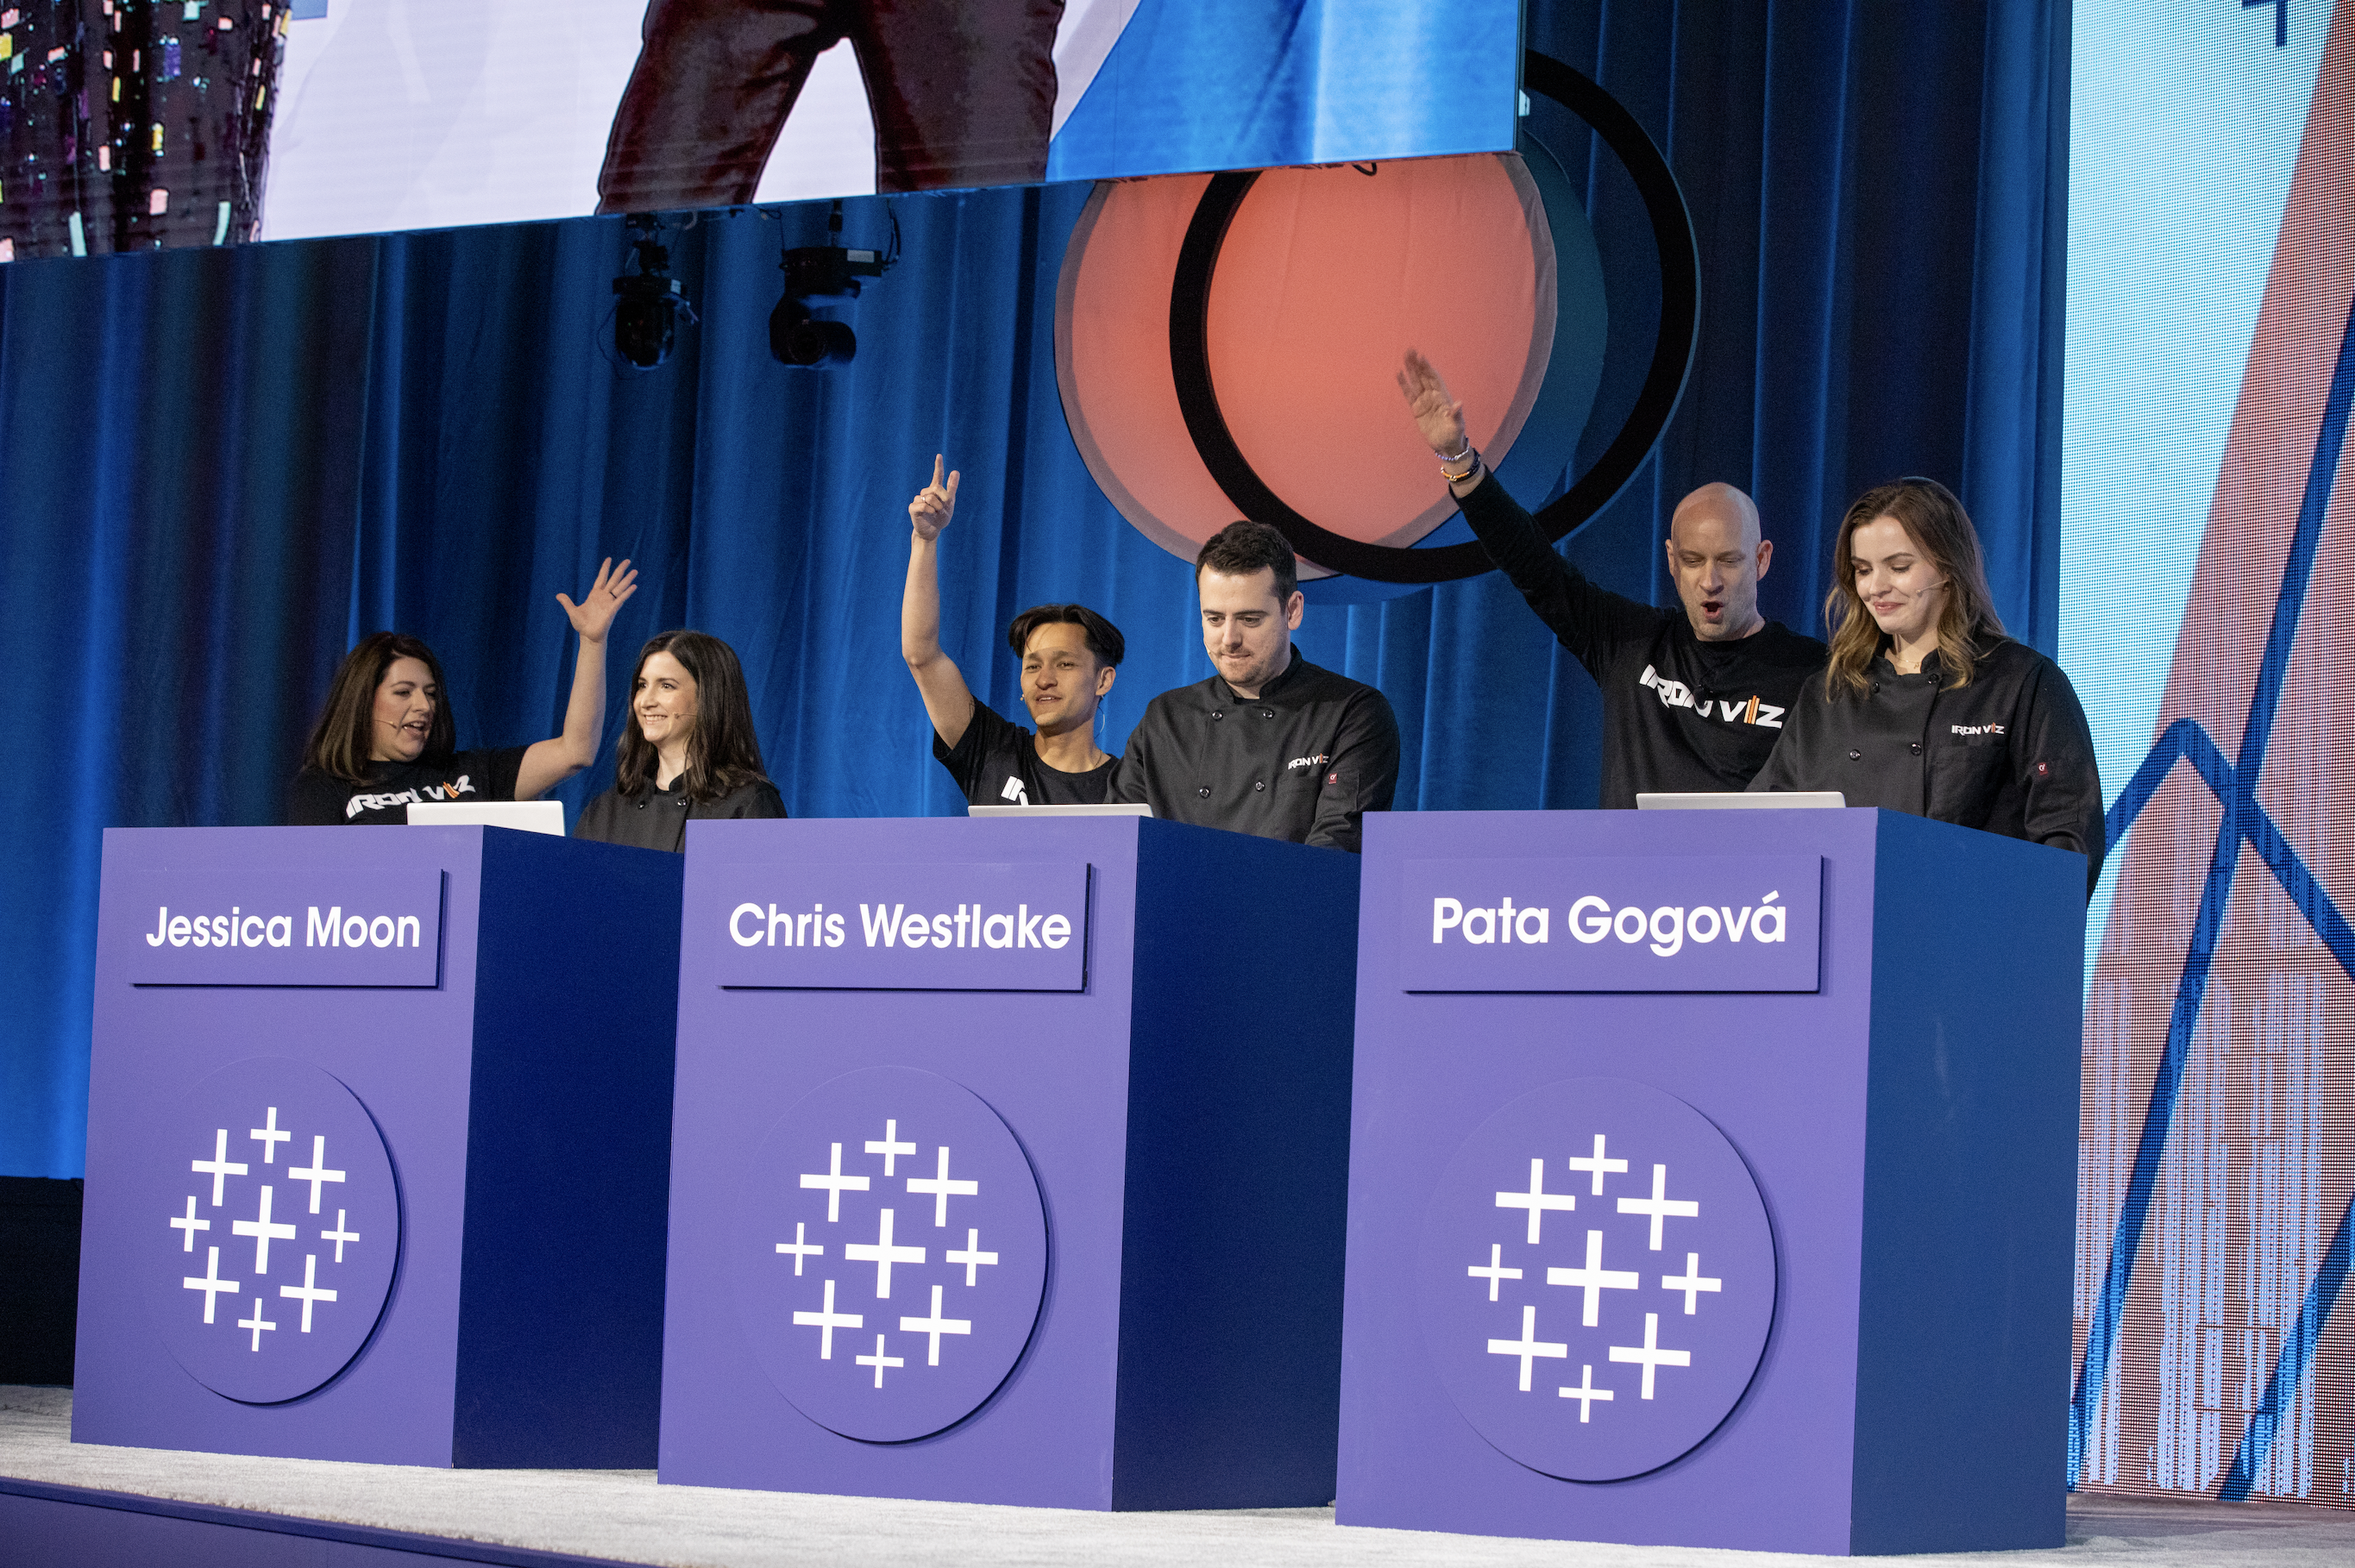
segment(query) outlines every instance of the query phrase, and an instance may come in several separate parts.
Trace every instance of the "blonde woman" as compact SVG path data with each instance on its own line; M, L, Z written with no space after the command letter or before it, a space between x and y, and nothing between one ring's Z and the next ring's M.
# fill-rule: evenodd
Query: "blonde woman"
M1869 490L1849 507L1840 526L1825 617L1831 634L1829 664L1801 690L1774 753L1750 790L1839 790L1851 806L1879 806L2042 843L2086 855L2090 891L2105 851L2102 794L2088 725L2069 679L2052 661L2004 634L1987 587L1977 533L1960 500L1936 481L1911 477Z

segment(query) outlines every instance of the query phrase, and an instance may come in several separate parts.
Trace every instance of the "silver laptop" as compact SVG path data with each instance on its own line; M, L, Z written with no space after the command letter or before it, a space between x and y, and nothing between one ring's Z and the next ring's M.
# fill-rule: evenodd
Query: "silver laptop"
M1104 803L1090 805L968 805L968 816L974 817L1129 816L1152 817L1150 806L1143 803Z
M480 802L414 803L408 807L408 824L413 826L445 826L485 825L562 837L565 833L562 804L552 799L525 802Z
M1638 810L1785 809L1845 808L1844 794L1836 791L1794 792L1678 792L1638 793L1636 805Z

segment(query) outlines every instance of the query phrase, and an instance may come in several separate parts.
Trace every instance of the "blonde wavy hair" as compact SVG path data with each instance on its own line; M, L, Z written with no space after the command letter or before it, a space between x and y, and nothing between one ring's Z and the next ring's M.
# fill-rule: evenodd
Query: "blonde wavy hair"
M1869 689L1868 671L1886 639L1857 589L1851 542L1855 529L1885 516L1898 520L1918 550L1943 573L1947 592L1937 624L1938 655L1948 689L1966 686L1973 677L1980 643L2005 634L1993 604L1976 529L1958 497L1937 481L1912 476L1868 490L1849 507L1840 525L1833 566L1833 583L1824 603L1830 651L1826 684L1828 700L1841 686L1860 696Z

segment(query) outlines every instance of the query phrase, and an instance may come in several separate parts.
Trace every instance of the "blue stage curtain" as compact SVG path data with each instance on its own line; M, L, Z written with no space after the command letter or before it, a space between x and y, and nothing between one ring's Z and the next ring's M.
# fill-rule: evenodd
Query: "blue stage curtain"
M605 554L635 558L644 584L616 629L613 709L639 639L686 624L725 636L745 657L771 771L796 816L935 815L957 808L896 648L908 500L940 450L966 475L944 555L944 639L986 701L1018 715L1016 668L1001 629L1028 603L1076 598L1110 614L1130 643L1101 740L1115 752L1151 695L1206 675L1186 567L1135 533L1093 487L1061 421L1050 347L1057 267L1085 189L1050 187L897 200L906 259L853 307L858 359L818 374L777 367L764 346L780 245L824 241L824 207L711 217L672 237L675 266L702 316L665 367L641 373L612 359L610 314L624 236L611 219L0 267L0 641L24 749L1 795L0 1173L80 1174L100 833L106 827L270 823L340 653L359 633L391 625L426 636L445 660L464 745L526 742L559 728L574 649L555 593L581 592ZM2018 633L2051 648L2066 20L2062 5L1605 5L1534 4L1527 42L1598 77L1652 130L1680 174L1701 239L1705 325L1691 386L1654 463L1565 549L1599 581L1642 598L1669 598L1658 541L1676 497L1707 479L1732 479L1756 494L1779 548L1764 602L1786 624L1816 626L1832 528L1850 494L1901 473L1955 482L1984 528L1999 608ZM1308 656L1382 686L1399 709L1405 745L1399 808L1574 807L1594 800L1599 705L1593 685L1493 575L1364 607L1312 609L1299 639ZM1621 309L1602 401L1625 403L1646 348L1652 265L1629 184L1564 115L1540 101L1530 121L1586 188ZM847 240L881 242L884 204L849 203ZM572 806L610 781L613 724L602 764L562 793ZM1281 955L1234 955L1279 975Z

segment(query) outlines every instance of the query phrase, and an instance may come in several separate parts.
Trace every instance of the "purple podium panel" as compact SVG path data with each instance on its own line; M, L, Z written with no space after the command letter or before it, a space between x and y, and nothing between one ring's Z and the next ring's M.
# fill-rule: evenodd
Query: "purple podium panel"
M339 828L111 830L101 877L74 1424L78 1442L435 1466L644 1467L655 1458L679 886L678 858L494 828L453 827L378 832Z
M1842 1554L2048 1547L2062 1541L2083 868L2078 856L1895 814L1854 810L1755 814L1395 814L1369 818L1361 906L1338 1509L1341 1523L1621 1542Z
M664 1482L1096 1509L1213 1508L1319 1504L1333 1497L1359 875L1357 857L1157 821L1108 817L1045 821L949 819L698 823L687 833L659 1475Z

